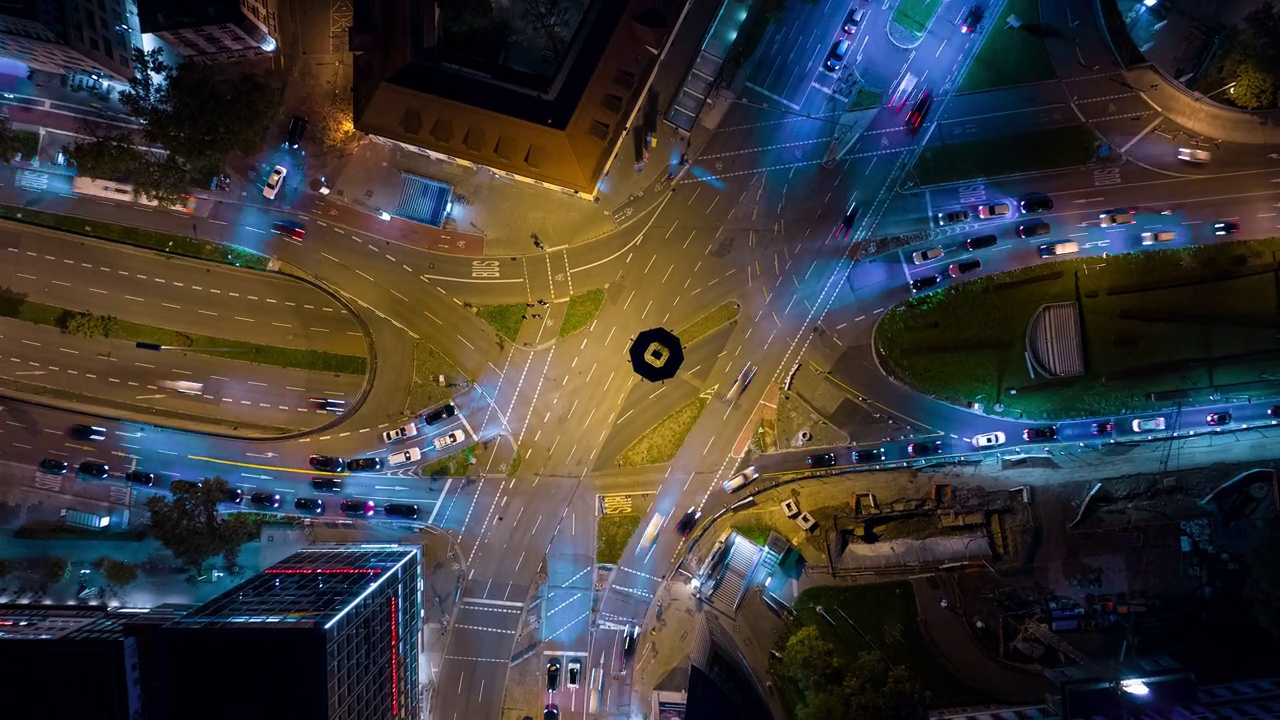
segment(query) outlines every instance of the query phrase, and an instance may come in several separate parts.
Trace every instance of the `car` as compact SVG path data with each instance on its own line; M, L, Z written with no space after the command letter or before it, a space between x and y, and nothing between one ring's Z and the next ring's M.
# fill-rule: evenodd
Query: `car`
M976 32L984 16L984 10L982 6L978 4L974 4L969 9L960 25L961 33L970 34Z
M560 716L559 709L557 704L552 703L546 705L544 709L543 720L559 720Z
M647 526L639 542L638 548L641 550L650 550L658 536L660 529L666 518L662 513L655 513Z
M149 487L154 486L155 480L155 474L135 469L130 471L125 474L125 478L128 482Z
M852 46L852 41L847 38L843 38L836 41L831 48L825 61L824 66L830 72L838 72L843 66Z
M907 449L909 456L916 457L937 453L941 453L943 449L943 441L933 441L931 442L915 442L908 445Z
M929 289L936 286L941 282L942 277L939 273L915 278L911 281L910 286L912 293L918 293Z
M291 118L286 137L285 146L294 149L298 148L308 126L308 117L295 115Z
M722 487L726 493L733 493L749 484L759 477L759 473L755 466L749 466L722 484Z
M973 251L995 246L998 242L997 236L993 234L989 234L968 239L965 243L965 246L968 250Z
M160 387L177 392L181 394L194 395L201 395L203 392L203 384L198 382L181 380L171 380L159 382Z
M682 537L688 535L695 526L697 521L701 517L701 512L694 507L690 507L688 511L683 515L676 525L676 530Z
M305 226L295 221L278 221L272 224L272 232L287 236L299 241L304 239L306 232Z
M422 418L426 426L432 426L440 423L455 416L457 412L456 406L452 403L446 403L446 404L423 415Z
M580 682L581 668L581 660L577 658L573 658L568 661L566 668L566 687L570 689L578 688Z
M67 473L69 469L69 463L62 460L50 458L44 458L39 462L38 467L40 471L49 474L62 475Z
M91 478L100 479L106 479L109 475L109 466L105 463L97 461L87 460L80 463L77 471L79 475Z
M865 15L865 9L856 6L851 8L842 27L843 32L847 34L855 32L861 23Z
M986 448L997 447L1004 444L1006 440L1005 434L1000 431L995 431L974 436L972 440L974 447L979 449Z
M911 134L917 133L927 115L931 105L932 99L930 91L925 89L909 113L906 119L906 126Z
M370 500L350 499L344 499L339 503L339 508L342 513L351 516L371 516L374 514L376 507L374 502Z
M996 203L979 206L979 217L982 219L989 219L1006 216L1010 214L1011 208L1009 204L1004 202Z
M852 461L855 463L871 463L882 462L885 458L885 450L882 448L875 448L871 449L855 450L852 455Z
M1164 417L1155 417L1151 418L1136 419L1132 421L1132 428L1134 432L1146 432L1164 430L1166 427L1166 421Z
M948 269L948 274L952 277L959 277L965 274L975 272L981 269L982 265L979 259L974 258L953 264Z
M1205 150L1188 148L1179 148L1177 152L1177 158L1183 161L1203 164L1208 163L1211 159L1211 153Z
M807 456L807 463L810 468L825 468L835 466L837 463L836 455L833 453L821 453Z
M104 427L81 424L72 425L71 434L74 439L94 442L101 441L106 439L107 431Z
M907 73L899 84L898 88L889 103L889 107L896 111L900 111L909 98L918 80L918 79L913 73Z
M913 264L922 264L940 258L944 256L944 252L941 246L920 250L913 253L911 257Z
M323 500L316 498L296 498L294 502L294 509L299 512L316 515L323 515L325 510Z
M234 504L241 504L245 496L243 491L241 489L232 487L233 488L228 488L224 496L223 501ZM171 488L178 482L185 482L183 481L176 481L171 484Z
M1031 213L1046 212L1054 209L1054 204L1052 200L1049 196L1042 193L1031 193L1021 199L1019 205L1023 213Z
M250 502L252 505L265 507L274 509L279 507L281 503L281 497L277 494L266 492L255 492L250 495Z
M939 226L945 226L968 221L970 218L970 213L966 210L951 210L953 211L942 212L937 214L937 218Z
M1149 245L1172 241L1176 239L1176 232L1171 230L1161 230L1163 231L1147 232L1141 233L1141 245Z
M433 440L433 445L436 450L441 450L461 442L466 438L466 433L459 429L442 436L438 437Z
M1213 412L1208 414L1206 420L1207 425L1212 426L1223 426L1231 423L1232 419L1232 413L1223 411L1225 412Z
M757 371L758 367L754 366L749 362L747 362L725 394L723 399L727 402L735 402L746 389L749 385Z
M547 686L547 690L551 692L558 691L560 686L561 666L560 662L558 658L553 658L548 661L546 673Z
M347 462L347 470L350 472L377 472L382 470L384 466L384 461L379 457L365 457L361 458L353 458Z
M1100 224L1103 228L1115 225L1131 224L1135 222L1135 216L1133 211L1126 209L1111 209L1103 212L1099 214Z
M384 432L382 436L385 443L390 443L398 442L416 436L418 433L416 422L412 422L398 428Z
M1276 418L1280 418L1280 406L1272 406L1268 411L1269 417Z
M311 455L309 458L309 464L313 469L325 472L340 473L344 471L345 467L345 461L339 457L323 455Z
M340 478L318 477L311 477L311 483L312 489L317 492L332 493L341 493L344 488L344 481Z
M1053 426L1044 426L1042 427L1033 427L1024 429L1023 434L1024 441L1047 440L1057 440L1057 429Z
M1222 235L1233 234L1239 232L1240 227L1237 222L1227 221L1214 223L1213 229L1215 235Z
M406 503L388 503L383 506L383 511L386 516L413 520L418 518L419 514L419 509L416 504Z
M318 410L341 413L346 411L346 403L344 400L332 398L310 398L313 408Z
M287 174L287 170L282 166L276 165L268 178L263 190L264 197L268 199L274 199L277 195Z
M1094 435L1101 435L1113 433L1115 426L1113 422L1108 421L1106 422L1100 422L1092 424L1091 428Z
M1026 238L1039 236L1048 234L1051 230L1049 223L1042 221L1032 221L1018 225L1016 232L1020 238Z
M422 454L420 448L406 448L405 450L394 452L388 455L388 464L393 467L421 460Z
M837 237L840 239L845 239L851 231L860 211L858 204L855 201L849 208L845 214L838 228Z
M624 659L630 658L634 655L638 642L640 628L637 625L629 623L624 630L621 643L621 654Z

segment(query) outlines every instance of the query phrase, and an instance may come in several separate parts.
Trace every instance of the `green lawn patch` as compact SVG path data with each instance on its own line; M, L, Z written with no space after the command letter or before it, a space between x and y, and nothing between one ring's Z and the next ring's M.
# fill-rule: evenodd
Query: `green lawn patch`
M38 153L40 141L40 136L38 132L25 130L16 130L11 132L19 142L18 150L24 159L28 159L36 157Z
M740 305L736 301L730 300L703 315L677 333L683 345L687 345L734 320L740 312Z
M882 97L881 93L875 91L868 88L864 85L859 85L854 98L852 99L848 108L849 111L878 107L881 103Z
M510 304L506 305L479 305L474 307L476 315L495 329L504 337L513 342L517 339L527 310L525 304Z
M976 140L929 145L921 152L912 169L919 185L928 186L978 178L988 178L1037 171L1042 171L1080 166L1094 160L1099 141L1096 135L1086 125L1072 125L1045 130Z
M414 346L413 376L411 382L407 404L407 413L418 413L441 404L452 397L460 387L469 384L469 379L446 357L430 343L419 341ZM444 386L440 381L440 376L444 377Z
M921 392L958 405L980 401L990 413L1002 402L1004 416L1049 420L1137 413L1167 408L1184 399L1208 397L1212 393L1262 395L1280 390L1280 381L1272 380L1280 359L1274 336L1279 325L1275 253L1280 252L1278 239L1129 253L1046 263L957 284L905 302L888 311L877 327L876 343L882 365L888 372ZM1086 372L1075 378L1031 378L1025 356L1025 333L1033 314L1045 303L1080 301ZM1135 229L1119 242L1134 246L1139 231ZM1184 243L1190 230L1173 225Z
M0 288L0 315L36 324L54 327L85 337L104 337L123 341L152 343L174 349L279 367L337 373L363 375L367 370L367 358L312 350L286 348L183 332L107 317L73 311L29 300L4 288Z
M961 93L974 92L1023 84L1051 81L1057 77L1049 56L1044 38L1031 33L1025 28L1040 26L1040 14L1038 0L1007 0L999 16L987 16L982 23L985 36L957 91ZM1016 15L1025 23L1022 29L1007 28L1005 20L1009 15Z
M924 34L941 4L941 0L901 0L892 16L891 20L918 37Z
M800 594L795 603L796 615L788 630L793 633L810 626L816 626L847 666L852 666L861 653L880 651L889 662L908 667L930 695L930 707L946 707L963 704L979 698L976 692L946 669L920 631L914 590L909 582L902 581L893 583L851 586L815 586ZM782 692L788 717L798 717L794 703L798 698L798 692ZM782 674L775 674L775 683L789 682ZM816 613L816 607L822 607L829 620Z
M619 467L633 467L665 463L672 461L703 410L710 400L700 395L679 408L647 431L622 452L618 458Z
M757 521L733 524L730 528L758 545L764 546L774 528L769 524Z
M476 444L472 444L461 451L422 467L420 471L420 476L433 478L456 477L465 477L475 455Z
M619 562L627 544L639 525L641 518L639 514L614 514L601 517L597 520L596 553L596 562L600 564L615 564Z
M561 325L558 337L563 338L588 326L593 322L603 305L607 292L601 288L573 295L569 299L566 315Z
M91 219L53 213L0 203L0 218L85 236L117 242L178 255L259 270L266 270L269 257L248 249L216 242Z
M523 457L518 448L517 447L511 461L507 475L510 477L514 477L517 473L522 463Z

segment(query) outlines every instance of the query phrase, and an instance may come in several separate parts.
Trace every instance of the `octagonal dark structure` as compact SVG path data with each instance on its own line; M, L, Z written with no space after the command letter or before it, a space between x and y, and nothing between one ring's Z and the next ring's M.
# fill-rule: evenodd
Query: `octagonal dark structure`
M651 382L662 382L675 376L684 360L683 348L678 336L664 328L652 328L638 333L629 349L629 355L633 369L639 376Z

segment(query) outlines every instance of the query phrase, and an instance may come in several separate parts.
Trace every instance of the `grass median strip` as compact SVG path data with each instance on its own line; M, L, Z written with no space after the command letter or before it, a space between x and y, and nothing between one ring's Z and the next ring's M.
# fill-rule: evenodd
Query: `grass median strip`
M1038 0L1007 0L999 17L989 16L982 23L984 38L958 89L959 93L975 92L1017 85L1049 81L1057 77L1049 56L1044 37L1035 31L1042 28ZM1006 28L1004 20L1014 14L1024 23L1020 29Z
M461 451L420 468L420 476L436 479L447 477L464 477L475 456L476 445L472 444Z
M527 309L524 304L507 304L505 305L480 305L474 306L474 312L479 318L491 326L504 337L513 342L518 338Z
M711 332L736 319L740 311L740 306L736 301L730 300L698 318L692 323L676 333L683 345L688 345Z
M674 458L710 399L701 396L693 399L676 410L647 431L622 452L618 458L618 467L634 467L666 463Z
M364 375L367 370L367 358L312 350L292 349L178 331L122 320L112 317L79 312L29 300L5 288L0 288L0 315L30 323L54 327L81 337L99 337L130 342L152 343L173 350L184 351L278 367L334 373Z
M892 21L917 36L924 34L941 4L941 0L901 0L892 15Z
M177 255L264 271L270 261L267 256L241 247L179 235L80 217L54 213L6 204L0 204L0 218L71 233L135 246Z
M599 518L597 524L597 540L596 562L602 564L615 564L619 562L627 544L638 528L641 518L638 514L628 514L605 515Z
M449 399L461 389L469 386L470 380L452 362L430 343L419 341L414 345L413 373L407 401L406 414L415 414L437 406Z
M1082 125L1073 125L1039 131L927 146L911 168L920 186L928 186L971 179L996 177L1036 171L1044 171L1084 165L1094 160L1098 146L1098 139L1091 129Z
M570 296L565 318L561 325L558 337L563 338L588 326L593 322L603 305L606 295L605 289L601 288Z

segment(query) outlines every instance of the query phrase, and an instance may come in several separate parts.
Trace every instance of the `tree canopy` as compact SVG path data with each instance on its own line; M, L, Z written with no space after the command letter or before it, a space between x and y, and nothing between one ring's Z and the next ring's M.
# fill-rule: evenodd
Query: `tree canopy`
M1280 16L1271 0L1267 0L1244 16L1239 29L1223 61L1222 70L1224 80L1236 83L1228 96L1229 100L1244 109L1269 109L1277 106L1276 84L1280 77Z
M100 567L103 577L109 585L119 588L127 587L137 579L139 572L137 565L117 560L104 556L100 561Z
M218 513L219 503L225 499L228 488L226 481L220 478L212 478L199 483L181 483L171 487L172 499L157 495L149 498L145 503L150 515L152 532L161 543L172 552L175 558L193 577L200 575L206 564L213 558L221 556L227 571L235 575L239 569L238 557L242 545L255 537L258 526L248 514L236 513L223 516Z
M1255 545L1250 556L1250 571L1244 593L1251 603L1254 618L1260 626L1272 635L1276 640L1280 640L1280 556L1274 551L1280 541L1280 522L1272 519L1264 535L1264 539Z
M799 711L799 720L920 720L927 717L928 696L908 669L891 665L881 653L863 652L851 663L843 659L835 646L824 637L817 626L805 626L788 637L781 653L783 671L787 679L800 689L803 699Z

